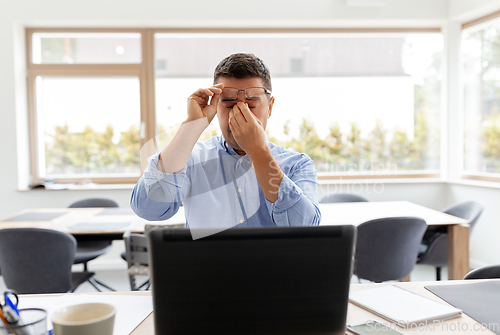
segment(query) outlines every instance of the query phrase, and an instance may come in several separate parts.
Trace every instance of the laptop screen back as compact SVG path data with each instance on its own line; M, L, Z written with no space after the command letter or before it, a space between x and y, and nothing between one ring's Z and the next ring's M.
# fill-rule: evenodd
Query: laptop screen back
M241 229L231 229L194 241L189 230L155 230L149 233L150 274L152 282L155 326L157 335L201 334L344 334L354 246L355 230L354 226L325 226L317 227Z

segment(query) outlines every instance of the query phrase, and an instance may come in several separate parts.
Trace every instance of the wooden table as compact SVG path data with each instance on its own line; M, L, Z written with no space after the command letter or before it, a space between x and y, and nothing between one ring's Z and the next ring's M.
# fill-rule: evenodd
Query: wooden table
M144 231L144 225L148 223L157 224L175 224L184 223L185 219L183 207L168 221L147 221L135 215L130 208L68 208L46 209L27 209L0 220L0 229L7 228L33 227L54 229L71 233L81 240L88 236L94 239L98 236L104 239L121 239L123 234L127 230L140 233ZM396 201L392 202L375 202L319 204L322 215L321 225L334 225L351 224L356 226L369 220L386 217L409 216L414 216L422 218L430 225L440 225L448 227L448 279L462 279L469 271L469 228L468 221L406 201ZM61 214L55 218L50 219L50 213ZM31 214L39 215L38 220L32 220ZM47 220L39 220L43 215L47 216ZM12 221L23 216L27 219Z
M407 330L398 329L401 333L414 335L427 334L442 334L459 335L482 334L495 334L488 330L484 330L472 331L475 324L478 325L480 324L465 314L464 313L461 317L445 321L441 324L437 325L433 331L413 329ZM465 281L445 281L441 282L423 282L401 283L392 284L443 303L445 302L424 288L426 285L445 285L454 284L458 285L466 283ZM388 321L357 306L349 303L347 318L347 324L353 324L365 322L368 320L375 320L388 325ZM154 335L154 321L152 312L130 335ZM380 284L352 284L350 289L353 291L362 290L391 284L384 283ZM146 295L152 292L119 292L114 294ZM462 330L453 330L459 321ZM104 293L91 293L94 294L113 294L108 292ZM475 281L466 281L470 283Z

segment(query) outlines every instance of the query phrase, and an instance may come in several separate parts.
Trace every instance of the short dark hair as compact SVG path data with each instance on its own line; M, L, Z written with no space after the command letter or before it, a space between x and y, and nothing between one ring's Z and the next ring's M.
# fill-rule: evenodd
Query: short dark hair
M257 77L262 79L264 87L272 92L271 76L269 70L262 60L253 54L243 53L235 53L222 60L217 66L214 72L214 84L216 84L221 77L226 77L240 79L252 78Z

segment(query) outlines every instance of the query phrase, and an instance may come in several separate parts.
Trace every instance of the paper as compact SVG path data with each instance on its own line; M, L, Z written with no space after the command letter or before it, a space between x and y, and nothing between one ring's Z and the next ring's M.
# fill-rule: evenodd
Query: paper
M131 208L106 208L96 215L135 215L135 214Z
M94 222L82 222L74 225L68 226L69 231L77 231L81 232L82 231L115 231L123 229L130 226L131 222L104 222L100 223Z
M4 221L50 221L67 213L65 212L35 212L31 213L24 213L6 220Z
M54 311L67 306L85 303L107 303L115 306L116 310L114 329L113 335L121 335L130 334L153 310L152 296L140 296L112 294L66 294L58 296L20 297L19 308L40 308L45 309L48 313L48 319L47 321L48 329L52 329L51 316Z
M351 291L349 295L349 300L355 304L402 326L407 325L425 323L425 321L439 320L443 320L460 316L462 311L458 309L435 301L392 285L371 289L356 291Z

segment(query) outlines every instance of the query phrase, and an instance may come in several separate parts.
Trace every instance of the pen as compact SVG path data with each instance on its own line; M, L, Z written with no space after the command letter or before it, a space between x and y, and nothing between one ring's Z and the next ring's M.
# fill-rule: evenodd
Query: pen
M14 324L18 322L19 320L19 311L17 307L11 300L8 296L7 292L6 294L4 294L5 305L3 307L3 312L5 317L9 324Z
M1 304L0 306L0 318L3 322L6 325L10 324L9 323L5 317L3 311L1 307Z
M6 326L10 324L6 318L4 313L2 305L0 305L0 318ZM25 335L23 334L18 334L20 333L16 330L12 330L11 328L10 333L17 335Z
M20 321L20 316L19 311L17 307L18 302L19 302L17 294L10 291L4 292L4 300L5 302L1 309L6 320L9 324L14 325ZM11 329L11 333L12 332L17 335L29 335L29 331L26 329L20 328L18 329ZM9 297L9 293L13 295L16 299L15 305Z

